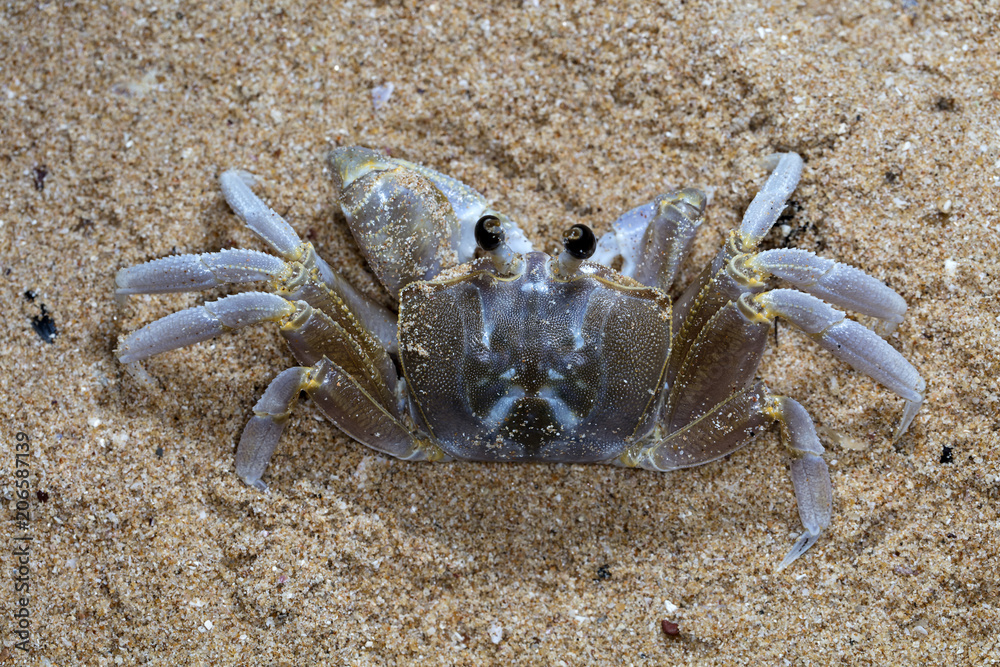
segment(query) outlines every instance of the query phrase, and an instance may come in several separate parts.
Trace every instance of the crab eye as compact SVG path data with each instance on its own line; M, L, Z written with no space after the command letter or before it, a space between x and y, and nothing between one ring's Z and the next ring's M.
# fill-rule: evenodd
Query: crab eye
M596 238L592 230L587 226L582 224L578 224L573 226L564 233L563 238L563 245L567 252L573 257L580 260L588 259L593 255L596 249Z
M475 227L475 238L478 246L487 252L491 252L497 249L503 242L505 238L505 234L499 219L495 216L491 215L485 215L478 220Z

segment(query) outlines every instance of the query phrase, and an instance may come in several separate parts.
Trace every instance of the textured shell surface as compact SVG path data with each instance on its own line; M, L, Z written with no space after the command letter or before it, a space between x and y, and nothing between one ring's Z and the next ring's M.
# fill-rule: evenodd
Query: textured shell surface
M664 294L590 262L568 281L554 273L554 260L543 252L524 254L522 270L511 275L499 274L487 257L441 279L411 284L401 292L399 320L400 357L413 400L421 413L417 416L449 455L469 460L604 461L619 455L644 430L662 382L671 338L671 306Z

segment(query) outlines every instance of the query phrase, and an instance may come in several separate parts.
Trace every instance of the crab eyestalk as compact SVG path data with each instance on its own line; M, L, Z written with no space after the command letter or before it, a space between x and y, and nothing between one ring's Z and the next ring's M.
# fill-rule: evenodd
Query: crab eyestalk
M592 256L596 252L597 242L594 233L587 225L578 224L569 228L563 235L563 241L564 249L557 258L556 271L560 277L568 279L575 275L578 271L581 263Z
M496 216L487 214L481 217L477 222L475 228L475 239L480 248L489 254L498 273L508 275L515 273L520 262L519 256L514 253L506 241L506 235L500 219Z

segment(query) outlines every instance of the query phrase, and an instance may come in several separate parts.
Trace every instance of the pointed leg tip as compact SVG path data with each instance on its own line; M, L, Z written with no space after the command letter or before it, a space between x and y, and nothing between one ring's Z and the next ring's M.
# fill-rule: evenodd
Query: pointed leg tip
M761 162L765 170L770 173L774 171L783 155L782 153L773 153L761 158Z
M157 381L142 365L140 361L132 360L130 356L120 347L115 353L119 360L123 365L127 373L141 385L146 390L155 390L157 387Z
M906 432L917 414L923 405L923 397L918 401L906 401L904 411L893 437L893 443L897 442Z
M143 368L140 364L152 355L143 354L141 350L137 351L134 347L134 331L133 333L119 339L119 343L114 352L114 354L120 363L124 365L129 373L141 381L149 377Z
M886 339L894 333L901 322L903 318L902 315L897 315L893 316L889 316L885 319L878 319L873 326L873 329L881 338Z
M819 531L814 534L809 531L804 531L798 538L788 553L777 567L775 572L781 572L803 555L816 543L821 534Z
M265 494L269 493L269 489L266 483L265 483L258 477L240 475L240 479L248 486L257 490Z

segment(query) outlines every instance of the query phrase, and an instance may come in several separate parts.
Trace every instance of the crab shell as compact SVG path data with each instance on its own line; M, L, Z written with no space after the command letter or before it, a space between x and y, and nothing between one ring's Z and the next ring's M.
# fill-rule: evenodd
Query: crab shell
M585 262L570 277L562 277L548 254L530 251L530 244L512 221L489 207L481 195L459 181L412 163L386 157L362 147L336 148L329 157L341 192L339 200L358 244L379 280L399 302L398 337L399 359L407 385L410 415L449 456L466 460L603 462L621 454L645 425L662 386L671 337L671 304L663 293L598 264ZM471 262L476 249L473 231L476 221L487 213L500 219L508 246L523 256L514 273L502 274L488 257Z
M662 385L671 337L670 303L661 292L628 279L605 267L587 262L570 279L562 279L553 268L555 260L542 252L525 253L519 274L502 275L487 257L433 280L410 283L400 294L399 329L400 359L418 417L440 447L455 458L495 461L516 460L592 462L615 458L627 448L645 423Z

